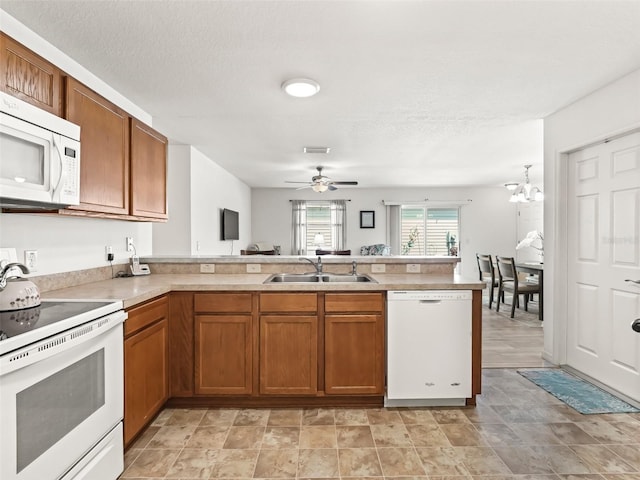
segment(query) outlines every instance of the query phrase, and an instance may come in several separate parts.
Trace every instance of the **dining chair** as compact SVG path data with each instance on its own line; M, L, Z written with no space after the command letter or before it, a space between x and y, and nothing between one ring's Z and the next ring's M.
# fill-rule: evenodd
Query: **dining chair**
M494 289L499 286L498 278L496 278L493 261L491 255L480 254L476 254L479 272L479 280L485 282L489 287L489 308L491 308L494 297ZM501 300L498 296L498 302Z
M516 305L519 307L519 295L524 295L524 303L525 311L528 311L528 303L530 294L540 293L539 285L519 282L518 273L516 267L514 257L506 257L496 256L499 276L498 298L496 311L499 311L500 301L501 297L504 301L504 291L513 292L510 318L514 318Z

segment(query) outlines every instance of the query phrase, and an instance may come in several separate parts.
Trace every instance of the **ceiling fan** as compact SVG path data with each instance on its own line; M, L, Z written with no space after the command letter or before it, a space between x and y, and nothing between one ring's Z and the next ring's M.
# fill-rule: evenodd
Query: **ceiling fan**
M318 174L312 177L311 182L302 182L286 181L286 183L306 183L306 185L297 189L311 188L316 192L320 193L324 192L328 190L332 191L337 189L336 185L358 185L358 181L334 181L327 177L322 174L323 166L318 166L316 167Z

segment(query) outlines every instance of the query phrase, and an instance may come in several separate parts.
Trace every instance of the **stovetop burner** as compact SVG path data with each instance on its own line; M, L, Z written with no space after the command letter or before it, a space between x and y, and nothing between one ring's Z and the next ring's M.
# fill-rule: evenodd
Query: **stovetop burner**
M67 329L116 311L122 308L122 302L110 300L43 300L40 306L19 310L0 312L0 354L2 354Z

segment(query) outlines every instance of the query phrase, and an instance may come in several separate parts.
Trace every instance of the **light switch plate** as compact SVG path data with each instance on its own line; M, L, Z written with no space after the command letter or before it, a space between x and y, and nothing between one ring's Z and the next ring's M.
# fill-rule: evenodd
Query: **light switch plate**
M420 273L420 264L408 264L407 263L406 268L407 273Z
M374 273L384 273L386 270L386 268L384 264L372 264L371 267L371 272Z
M261 271L261 265L259 264L247 264L246 269L247 273L260 273Z

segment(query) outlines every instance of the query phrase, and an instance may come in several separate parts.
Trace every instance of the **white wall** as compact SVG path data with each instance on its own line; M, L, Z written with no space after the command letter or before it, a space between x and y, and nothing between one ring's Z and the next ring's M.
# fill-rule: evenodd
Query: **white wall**
M19 262L24 262L24 250L37 250L39 266L35 274L40 275L72 271L110 265L106 260L105 246L112 246L115 256L114 264L126 263L131 254L126 251L126 236L133 236L138 255L149 255L151 251L151 225L146 223L131 222L115 220L72 217L64 217L53 214L47 215L2 213L0 217L0 248L16 248Z
M566 315L567 278L566 273L567 263L566 252L566 200L563 195L565 188L565 152L632 130L640 126L640 68L600 89L546 118L544 122L544 159L545 209L544 213L545 235L545 275L544 356L555 363L565 363Z
M169 221L165 224L155 224L153 230L153 255L214 255L239 254L250 240L251 220L251 189L245 184L193 147L184 145L174 145L169 148L169 188L168 192L169 210ZM220 240L220 213L223 208L228 208L239 212L240 230L240 240L234 242Z
M444 201L473 200L461 208L461 236L462 274L474 278L478 275L475 253L485 253L515 256L516 234L516 206L508 202L509 192L500 187L480 188L407 188L385 189L344 188L337 191L320 194L292 189L254 189L252 193L252 208L253 216L252 227L253 237L248 242L267 241L282 246L282 254L291 254L291 199L321 200L340 199L350 199L347 205L347 241L346 248L351 249L353 254L359 254L360 246L386 242L386 210L381 201L417 201L426 199ZM375 229L359 229L359 210L375 210Z

